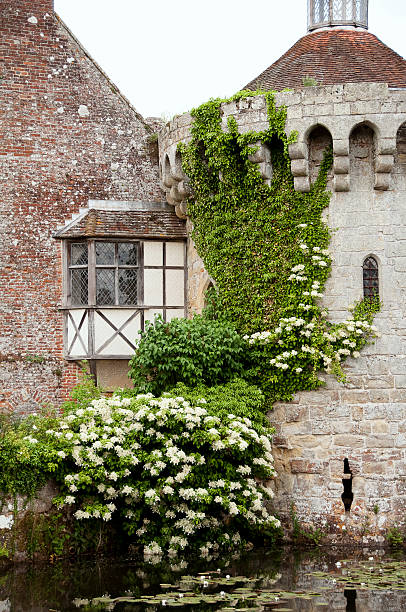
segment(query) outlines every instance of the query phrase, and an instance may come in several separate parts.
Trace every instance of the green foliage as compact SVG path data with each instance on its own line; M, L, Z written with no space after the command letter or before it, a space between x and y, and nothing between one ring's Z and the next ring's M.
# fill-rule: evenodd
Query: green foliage
M396 526L395 526L387 530L386 539L392 548L398 548L402 546L404 542L404 536L401 530Z
M308 545L319 546L322 540L326 534L322 529L318 528L309 527L305 528L300 522L297 516L294 505L292 503L290 512L291 516L292 524L292 537L295 542L299 544L304 544Z
M215 384L225 381L242 372L245 343L231 324L221 320L211 320L196 314L192 319L175 319L168 323L158 316L153 323L147 322L145 331L141 333L141 338L134 356L130 362L130 376L134 382L135 388L140 392L150 392L157 394L169 389L179 381L191 386L201 383Z
M25 357L25 361L32 363L36 363L40 364L45 362L46 361L46 357L40 355L36 355L28 354Z
M248 384L245 380L236 378L224 384L215 386L206 386L201 384L192 388L188 387L183 383L179 383L170 391L170 395L174 397L181 396L187 401L193 405L197 405L201 397L205 399L204 406L208 413L221 418L225 417L230 413L239 418L248 418L254 423L263 426L268 426L268 422L266 416L267 408L265 396L259 388L253 385Z
M9 556L9 551L6 546L0 543L0 560L3 559L8 558Z
M93 377L82 370L81 381L73 389L70 395L70 399L65 402L61 405L61 411L65 414L67 414L74 410L81 408L83 409L89 406L89 405L93 399L99 399L101 396L101 389L96 385Z
M221 317L233 322L246 341L244 377L263 388L270 402L289 400L296 391L316 389L323 383L318 374L322 369L344 380L341 362L347 356L357 357L361 348L376 331L371 325L373 313L380 307L377 302L362 302L355 307L353 318L336 325L331 324L317 300L323 296L323 290L331 268L331 262L328 250L329 230L322 217L323 210L329 204L330 194L326 192L327 175L332 163L332 150L326 149L317 179L308 193L295 192L287 146L296 138L285 133L286 108L276 108L273 93L265 93L269 126L265 131L240 134L235 119L230 117L224 132L221 120L221 103L255 96L259 92L241 92L229 100L212 100L192 111L193 123L190 143L178 145L182 155L183 169L190 179L194 194L187 205L194 227L193 238L207 270L216 283L217 304L222 310ZM258 148L258 141L270 149L273 169L272 184L268 186L250 157Z
M51 514L43 514L27 513L19 529L26 534L25 550L31 559L37 556L46 557L51 559L68 556L111 551L113 539L117 550L117 535L112 527L102 522L83 523L75 520L68 513L54 510Z
M0 492L4 495L13 495L20 493L32 497L39 488L58 470L61 460L54 446L47 436L46 431L57 422L53 415L31 415L23 419L15 419L3 416L0 420Z
M302 85L305 87L312 87L320 85L320 84L317 80L312 77L307 76L302 79Z

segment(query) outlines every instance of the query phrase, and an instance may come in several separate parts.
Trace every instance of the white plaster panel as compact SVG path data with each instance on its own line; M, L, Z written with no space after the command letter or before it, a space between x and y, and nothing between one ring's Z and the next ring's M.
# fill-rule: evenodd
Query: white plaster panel
M183 308L181 309L167 309L166 314L166 319L168 322L176 318L183 318L184 316L184 310Z
M133 352L131 348L124 339L119 336L115 336L112 341L108 343L106 347L101 351L100 350L100 355L114 355L123 356L127 355L128 357L132 356Z
M144 266L163 266L163 243L158 241L145 241L144 244Z
M80 337L84 343L82 344L77 337L75 341L69 354L69 356L84 356L88 350L88 316L86 315L85 319L79 332ZM66 349L68 350L75 336L76 331L70 318L68 318L67 331L67 345ZM69 312L74 320L76 327L79 328L80 322L85 311L84 309L79 310L73 310ZM86 351L85 353L83 346L84 344Z
M184 266L184 242L168 242L166 245L166 266Z
M144 269L144 305L163 305L163 270L151 269Z
M165 270L166 280L166 304L169 306L184 306L184 273L183 269L181 270Z
M113 336L114 332L113 328L96 312L94 316L94 324L95 346L95 351L98 352L101 346L109 339Z
M154 321L156 315L160 315L163 316L163 310L159 309L150 309L144 311L144 326L146 321Z

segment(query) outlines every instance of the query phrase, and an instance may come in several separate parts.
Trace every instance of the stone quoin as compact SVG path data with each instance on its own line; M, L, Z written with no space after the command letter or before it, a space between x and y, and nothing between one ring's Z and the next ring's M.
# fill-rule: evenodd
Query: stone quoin
M86 359L98 381L107 389L123 384L137 331L158 312L167 319L201 311L210 279L190 237L191 223L187 216L188 178L183 174L178 144L190 140L191 115L185 114L163 126L159 120L141 118L53 11L53 0L0 0L1 24L0 51L0 174L0 288L0 410L26 414L49 402L56 405L65 399L78 379L81 361ZM362 297L366 278L378 284L383 306L375 321L382 336L363 350L359 359L346 361L347 383L343 385L327 374L323 390L298 393L290 403L276 405L269 418L276 427L274 453L278 475L275 485L275 509L286 519L293 509L300 521L340 533L350 529L361 540L368 537L381 541L388 528L405 520L406 498L406 61L368 31L368 0L308 0L308 32L276 62L248 84L245 88L275 90L276 105L287 108L286 131L299 133L289 152L296 191L308 192L316 177L324 149L331 144L334 159L327 186L333 195L325 215L331 230L332 271L323 300L335 322L348 318L348 306ZM267 128L266 104L263 95L222 104L224 130L229 116L234 117L241 132ZM262 145L253 159L266 182L272 180L270 152Z

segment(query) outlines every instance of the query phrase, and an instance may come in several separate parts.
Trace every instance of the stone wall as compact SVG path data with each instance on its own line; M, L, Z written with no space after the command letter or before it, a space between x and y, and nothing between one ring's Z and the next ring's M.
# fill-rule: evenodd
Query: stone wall
M31 537L25 519L29 516L34 517L34 522L40 518L45 519L56 509L53 503L54 497L58 494L58 490L53 482L49 482L38 490L34 498L30 499L22 495L12 496L4 498L3 493L1 496L0 511L0 547L8 552L8 561L26 561L30 558L27 543Z
M323 304L329 308L331 320L339 321L349 317L348 307L363 296L362 266L365 258L373 254L379 264L380 295L384 305L375 322L382 336L363 350L360 359L346 362L347 383L343 385L326 376L326 389L315 392L299 393L291 403L276 406L270 418L277 428L274 451L277 470L275 505L282 517L288 518L293 504L299 520L331 531L333 539L339 540L344 532L359 540L370 538L381 540L387 528L404 522L406 507L406 203L406 90L391 90L384 84L365 83L306 88L275 94L276 106L287 106L287 134L296 129L299 138L289 149L296 191L308 191L316 176L322 148L332 140L334 162L328 185L333 194L325 217L331 229L332 274L327 284ZM187 178L179 174L175 148L180 141L188 141L192 117L185 114L166 126L160 137L160 159L163 182L180 214L186 212L178 185L187 183ZM261 96L222 105L222 129L227 129L228 116L234 116L241 132L264 130L267 126L265 100ZM254 159L266 181L271 175L269 156L260 150ZM346 512L342 499L344 480L354 495L350 512ZM343 473L345 458L348 462L347 473Z
M159 202L164 199L159 184L157 152L151 134L157 129L156 121L149 124L130 105L54 13L52 0L0 0L0 137L0 172L2 179L0 189L0 282L1 290L0 311L1 327L0 350L0 409L27 412L46 402L60 403L77 379L77 367L63 360L63 343L61 303L62 277L60 243L52 238L59 227L91 199Z

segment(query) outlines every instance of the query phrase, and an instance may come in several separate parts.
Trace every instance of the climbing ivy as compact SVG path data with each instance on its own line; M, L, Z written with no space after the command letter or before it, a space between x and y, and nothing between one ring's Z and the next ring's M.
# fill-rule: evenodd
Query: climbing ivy
M287 146L296 139L296 134L285 135L286 107L276 109L273 93L242 91L229 100L214 99L192 111L191 142L179 145L184 171L190 179L193 195L187 203L188 213L193 223L193 239L208 272L215 280L222 311L244 336L248 344L247 377L259 384L272 401L289 399L296 390L315 389L322 383L317 374L321 370L331 371L343 379L340 361L349 354L357 358L359 350L376 330L371 325L373 315L379 308L378 300L364 301L355 308L352 318L340 324L331 324L319 302L332 265L328 250L330 235L321 213L329 204L330 195L326 190L328 172L332 164L332 150L326 149L317 179L308 193L295 192ZM266 98L269 128L260 132L239 133L235 117L228 117L226 131L221 126L222 104L262 94ZM249 159L258 149L259 141L271 150L273 174L271 185L265 184L257 165Z

